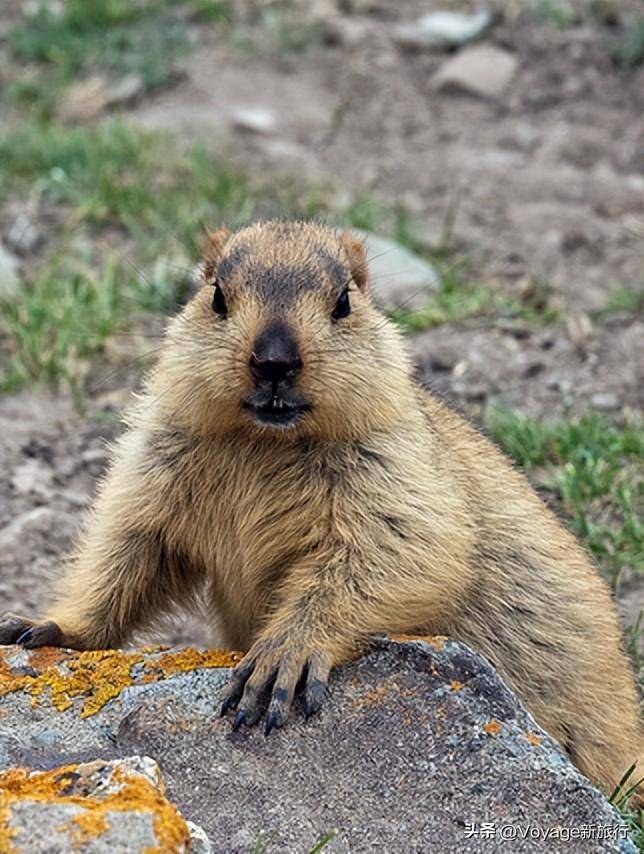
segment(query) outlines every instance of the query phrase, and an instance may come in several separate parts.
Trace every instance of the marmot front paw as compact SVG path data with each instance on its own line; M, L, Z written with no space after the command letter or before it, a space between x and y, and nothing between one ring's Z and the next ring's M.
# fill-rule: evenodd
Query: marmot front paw
M307 718L318 712L328 692L327 686L330 669L326 656L318 651L302 651L292 643L287 646L264 640L256 643L234 670L225 692L220 714L224 715L231 709L238 709L232 725L235 731L242 725L251 726L257 723L266 709L265 734L269 734L272 729L281 727L286 722L296 691L301 694L305 714Z
M0 645L17 644L29 649L45 646L63 646L63 635L59 626L53 621L39 622L8 612L0 617Z

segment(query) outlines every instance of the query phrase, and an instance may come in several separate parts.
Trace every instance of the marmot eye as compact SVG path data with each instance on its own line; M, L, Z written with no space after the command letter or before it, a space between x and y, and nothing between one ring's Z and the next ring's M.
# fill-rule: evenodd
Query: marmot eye
M218 282L215 282L212 306L213 310L222 317L226 316L228 311L225 298L222 290Z
M343 318L350 314L351 308L349 298L349 292L346 288L340 295L337 300L332 315L333 319L337 320L338 319Z

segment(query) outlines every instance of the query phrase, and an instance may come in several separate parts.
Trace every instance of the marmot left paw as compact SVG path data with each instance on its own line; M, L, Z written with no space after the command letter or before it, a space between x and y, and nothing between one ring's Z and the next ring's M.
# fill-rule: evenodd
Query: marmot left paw
M330 667L324 654L316 651L307 655L288 647L275 647L266 642L259 641L236 667L225 690L220 715L225 715L230 709L237 708L237 713L233 722L233 729L237 730L242 725L251 726L257 723L267 707L264 732L267 736L272 729L281 727L287 719L296 691L301 693L306 718L318 712L326 696Z
M29 649L45 646L62 646L62 633L58 625L52 621L40 622L28 619L9 612L0 617L0 645L17 644Z

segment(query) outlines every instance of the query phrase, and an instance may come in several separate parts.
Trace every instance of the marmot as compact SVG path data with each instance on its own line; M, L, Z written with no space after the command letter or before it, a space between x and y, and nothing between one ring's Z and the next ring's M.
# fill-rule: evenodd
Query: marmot
M548 510L524 478L489 440L416 383L400 334L371 301L363 244L350 235L310 222L258 222L231 235L225 228L211 234L202 266L203 286L169 325L163 350L116 446L85 531L63 575L54 603L40 622L6 614L0 623L0 643L98 648L123 645L133 633L204 588L210 613L229 646L247 653L232 677L221 712L237 707L234 726L255 724L266 710L266 732L284 723L297 688L308 716L322 704L330 669L357 655L374 633L449 634L486 656L524 701L538 722L561 743L574 763L592 780L611 787L641 754L643 741L635 686L609 592L580 545Z

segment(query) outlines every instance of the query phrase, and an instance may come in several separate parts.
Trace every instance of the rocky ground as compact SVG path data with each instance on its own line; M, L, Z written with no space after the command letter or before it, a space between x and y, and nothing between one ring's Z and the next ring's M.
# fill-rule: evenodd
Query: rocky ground
M439 75L454 59L443 49L414 49L401 42L395 28L441 6L435 3L404 2L389 4L368 1L354 4L317 3L300 5L300 27L319 22L323 32L304 55L280 55L252 24L239 25L248 40L265 48L243 53L225 37L197 48L185 67L186 77L174 88L139 105L130 118L147 126L203 135L256 170L325 181L332 177L340 191L374 192L389 203L401 203L419 219L419 239L438 246L447 238L451 249L476 257L476 275L498 277L516 286L526 275L545 280L572 311L601 308L615 287L642 287L641 251L642 199L641 150L644 77L640 68L625 74L614 67L606 50L607 30L588 17L562 30L523 11L531 4L496 3L498 21L483 42L492 55L481 59L471 55L452 86L441 85ZM492 82L486 98L475 92L488 68L500 59L508 57L510 74ZM640 13L637 0L619 6Z

